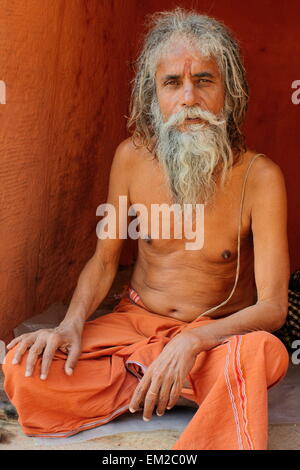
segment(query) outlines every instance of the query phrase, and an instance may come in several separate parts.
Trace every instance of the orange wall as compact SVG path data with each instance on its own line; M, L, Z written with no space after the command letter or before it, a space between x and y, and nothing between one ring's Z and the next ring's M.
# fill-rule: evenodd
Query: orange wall
M130 70L127 61L130 57L130 32L134 31L137 2L87 0L0 0L0 79L5 81L7 88L7 103L0 106L1 179L0 250L1 265L0 270L0 338L5 339L9 337L11 329L26 318L42 312L48 305L60 300L66 302L73 291L80 271L94 250L96 242L95 229L97 221L96 207L106 199L109 170L114 150L120 141L126 137L124 116L127 109Z
M0 78L7 84L7 104L0 106L1 181L0 244L1 265L0 270L0 337L7 340L12 329L24 319L42 312L49 305L58 301L68 302L73 292L79 273L95 247L96 207L106 199L109 170L115 148L126 135L124 116L127 112L131 73L130 63L135 55L142 31L145 14L179 5L194 8L222 20L234 30L242 45L251 88L251 100L245 128L249 147L265 153L280 165L286 177L289 200L289 231L292 268L300 267L300 251L297 243L300 237L298 175L299 169L299 125L300 105L296 106L291 103L291 82L300 78L298 59L300 55L299 22L300 7L298 0L291 0L285 5L275 1L253 0L248 4L235 0L204 1L132 0L45 0L39 0L0 0ZM130 243L120 259L124 263L130 262Z

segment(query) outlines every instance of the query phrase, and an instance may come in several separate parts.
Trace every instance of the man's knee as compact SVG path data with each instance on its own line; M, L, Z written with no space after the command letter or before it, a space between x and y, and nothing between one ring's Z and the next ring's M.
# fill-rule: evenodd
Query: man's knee
M8 372L10 370L14 370L14 366L17 366L17 364L13 364L13 362L12 362L16 353L18 346L18 344L16 344L13 348L9 349L6 354L3 363L3 370ZM25 351L20 360L19 365L24 362L24 357L28 355L28 351L29 350Z
M279 355L284 357L289 358L288 353L284 345L276 336L269 332L260 330L261 331L255 331L244 335L245 340L249 339L252 343L253 342L259 346L263 346L267 354L273 354L277 353Z
M16 351L17 345L8 351L4 359L2 366L3 371L4 375L4 389L9 398L9 399L13 399L13 396L18 395L34 385L30 378L25 377L25 368L28 355L29 352L27 350L23 355L21 361L17 364L13 364L12 361L14 357ZM34 376L39 373L37 372L37 363L32 374Z
M251 348L251 356L249 353L249 357L253 357L253 351L258 358L262 352L265 363L267 375L267 380L268 386L274 385L277 382L286 374L289 363L289 354L283 343L275 336L273 334L266 331L257 331L246 334L243 338L247 348Z
M17 345L15 347L9 350L8 351L5 356L2 365L2 369L5 377L7 377L12 373L13 373L16 367L17 366L12 363L16 350Z

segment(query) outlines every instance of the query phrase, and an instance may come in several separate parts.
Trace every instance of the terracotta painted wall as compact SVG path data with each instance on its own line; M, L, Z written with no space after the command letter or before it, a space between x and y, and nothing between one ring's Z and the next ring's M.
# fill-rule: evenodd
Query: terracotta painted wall
M0 104L0 150L1 154L0 179L1 202L0 223L0 336L3 340L9 337L11 329L26 318L42 312L48 306L57 301L67 302L75 287L79 273L94 250L96 242L95 228L99 219L96 215L96 207L105 201L111 160L116 147L126 136L124 115L127 111L129 82L130 32L135 30L137 3L108 0L0 0L0 80L5 81L7 93L6 104Z
M0 338L8 339L13 328L24 319L39 313L53 303L59 301L68 302L74 290L79 273L95 248L96 207L106 199L109 172L114 151L119 142L126 137L125 120L129 95L130 63L136 52L146 14L158 10L169 9L177 5L194 8L222 20L232 28L242 45L251 88L251 101L245 129L249 147L270 156L281 166L286 177L289 199L289 231L292 268L300 267L300 253L298 242L300 234L298 176L299 166L299 123L300 107L291 103L291 82L300 78L299 1L292 0L285 6L278 1L254 0L247 4L234 0L204 1L134 0L0 0L0 79L5 81L7 89L7 103L0 106L0 257ZM127 264L131 259L131 246L127 245L120 260Z

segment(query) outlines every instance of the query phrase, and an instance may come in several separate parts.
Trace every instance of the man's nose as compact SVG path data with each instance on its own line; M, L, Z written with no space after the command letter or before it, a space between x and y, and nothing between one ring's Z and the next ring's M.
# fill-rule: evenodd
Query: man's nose
M197 103L197 95L195 92L195 90L193 84L189 84L191 83L187 84L183 87L182 104L184 106L192 106L199 105L199 103Z

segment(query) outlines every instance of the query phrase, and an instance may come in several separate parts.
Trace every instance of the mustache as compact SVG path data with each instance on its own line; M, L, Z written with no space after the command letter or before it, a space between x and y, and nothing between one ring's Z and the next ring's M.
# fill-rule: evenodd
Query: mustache
M186 107L178 112L173 114L165 124L167 128L183 124L186 119L201 119L204 123L206 122L212 126L222 126L226 123L226 119L222 116L218 116L210 112L199 107ZM202 122L199 126L203 126Z

